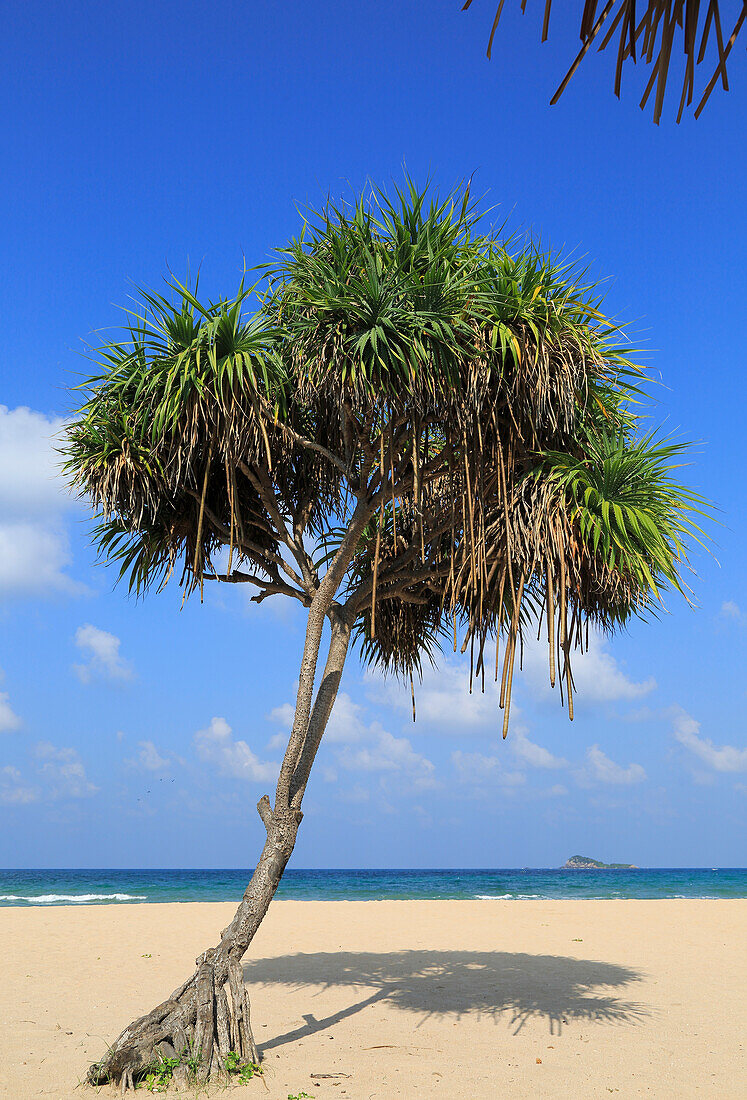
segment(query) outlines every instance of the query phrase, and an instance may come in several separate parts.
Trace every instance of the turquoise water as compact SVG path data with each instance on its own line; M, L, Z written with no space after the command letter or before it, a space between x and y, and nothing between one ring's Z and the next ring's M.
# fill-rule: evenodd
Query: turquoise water
M595 899L728 898L747 897L747 869L641 869L629 871L564 871L556 869L437 870L287 870L277 894L282 898L323 900L444 899L512 900L537 899ZM249 870L183 870L73 869L69 870L0 870L0 906L50 906L68 904L119 904L206 901L239 901L249 877Z

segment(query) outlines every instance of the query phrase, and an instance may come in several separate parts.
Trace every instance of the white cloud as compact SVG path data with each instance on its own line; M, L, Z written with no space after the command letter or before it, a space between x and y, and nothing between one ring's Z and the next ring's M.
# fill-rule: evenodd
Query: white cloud
M57 521L50 519L46 522L16 521L5 519L0 522L0 591L17 594L35 593L42 591L55 591L71 595L81 594L88 590L84 586L73 580L63 572L71 563L72 559L67 533Z
M131 665L119 655L120 642L119 638L90 624L85 624L77 629L75 636L75 644L88 658L87 663L73 665L74 669L81 682L88 683L97 674L113 680L130 680L133 674Z
M505 770L505 761L496 755L488 756L478 752L467 753L458 750L451 753L451 760L456 774L460 782L479 787L489 784L494 784L510 787L523 785L526 778L523 773Z
M561 784L554 784L553 786L539 793L547 797L565 797L569 792L567 787Z
M51 783L50 797L55 798L84 798L94 793L99 789L87 779L85 769L76 750L70 747L58 748L48 741L37 743L35 750L35 754L40 763L39 773Z
M554 769L566 767L568 763L564 758L554 756L548 749L533 742L528 738L526 728L517 722L509 733L508 740L514 754L520 762L531 767L547 769Z
M355 748L346 745L338 754L339 767L352 771L398 773L407 778L417 789L425 789L435 787L437 783L434 777L435 768L432 762L414 750L408 738L397 738L382 728L379 723L375 722L366 731L371 743Z
M19 514L37 514L42 511L59 510L69 505L72 498L62 479L60 468L61 459L56 450L65 421L60 417L48 417L27 407L18 407L12 410L0 404L0 498L5 508Z
M722 603L720 611L720 617L732 621L736 622L741 625L747 621L747 617L736 602L730 600Z
M367 725L363 719L363 707L344 692L339 692L324 735L324 744L343 746L336 754L336 764L344 770L374 773L402 780L416 789L430 789L440 786L434 776L435 768L431 761L415 751L407 738L396 738L375 721ZM271 710L268 719L282 726L282 731L271 738L268 748L284 748L294 716L294 707L288 702ZM337 782L337 770L328 766L322 771L326 782Z
M284 729L290 730L293 720L295 711L291 703L285 703L277 707L273 708L267 717L269 721L279 725Z
M359 741L366 735L366 727L361 717L362 707L358 704L345 692L339 692L336 699L324 736L325 743L347 744ZM295 713L295 707L287 702L272 709L267 717L269 721L280 726L284 733L273 736L269 746L275 748L284 747L287 742L287 732L291 729Z
M22 785L20 771L15 767L8 765L0 768L0 803L7 805L24 805L37 801L39 797L38 789Z
M272 782L278 777L279 765L273 762L263 762L252 752L245 740L234 740L231 728L223 717L214 717L207 728L199 731L194 736L194 742L198 757L203 761L215 765L220 774L253 782Z
M674 718L674 735L677 741L713 769L720 772L736 772L747 771L747 748L740 748L729 745L716 746L710 739L698 737L701 725L682 709L678 708Z
M492 733L501 725L502 715L499 706L499 689L488 669L486 673L485 692L482 691L481 677L474 678L472 693L469 692L469 666L465 658L443 656L435 668L428 666L424 669L422 684L415 686L417 722L454 734L483 732ZM635 682L626 675L607 648L607 639L602 635L590 632L588 652L577 652L571 657L578 704L636 700L648 694L656 688L656 681L651 677L642 682ZM527 636L524 647L522 672L516 669L515 678L522 680L533 696L549 697L554 694L549 683L547 645ZM375 702L393 707L409 717L411 713L410 687L375 672L368 672L369 695ZM537 762L540 754L535 754L535 766L563 766ZM491 661L486 652L486 662Z
M589 631L589 648L582 655L579 650L571 655L573 677L576 688L575 697L579 703L626 701L641 698L655 689L657 683L652 676L642 682L635 682L628 678L607 648L608 641L602 634ZM531 689L545 695L553 693L549 683L548 660L548 649L546 641L537 642L536 636L527 640L524 649L523 671L521 675Z
M138 742L139 751L137 757L132 763L148 771L157 771L165 769L169 767L171 763L169 759L160 755L153 741L147 740Z
M340 692L337 697L324 736L325 742L339 744L354 743L360 741L366 734L366 727L361 717L362 707L353 701L351 697L345 692Z
M64 520L65 514L77 505L62 477L59 456L55 449L65 422L61 417L49 417L25 407L13 409L0 405L0 591L17 593L56 591L73 594L85 591L85 587L75 582L64 572L71 560L69 540Z
M20 727L20 719L13 710L10 704L10 698L8 692L0 692L0 732L6 732L14 730ZM0 669L0 682L2 681L3 675Z
M636 763L632 763L627 766L620 765L611 760L596 744L588 749L586 754L587 766L585 775L594 781L608 784L623 785L630 785L646 780L646 773L643 767Z
M351 788L342 790L339 794L340 801L354 805L359 805L364 804L370 801L370 791L358 783Z
M469 666L465 659L442 657L435 668L428 665L424 668L422 682L415 685L417 721L432 726L446 728L450 733L473 732L482 727L497 728L501 720L498 704L498 691L492 677L486 676L485 694L481 690L481 680L475 680L471 695L469 691ZM368 672L366 678L370 686L370 695L375 702L393 707L410 717L412 712L410 687L392 678L385 678L376 672Z

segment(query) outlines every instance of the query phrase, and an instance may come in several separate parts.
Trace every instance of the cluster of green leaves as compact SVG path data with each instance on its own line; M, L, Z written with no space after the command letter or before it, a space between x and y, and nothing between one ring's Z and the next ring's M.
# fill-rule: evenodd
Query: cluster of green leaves
M634 579L638 588L660 600L663 579L685 596L680 566L688 560L688 544L693 540L703 545L704 533L693 517L709 515L709 505L702 497L682 485L672 476L687 448L685 444L658 440L654 433L637 438L633 431L621 428L616 432L603 430L590 431L577 454L549 452L544 455L544 468L563 489L574 521L588 550L595 555L601 553L610 571L617 569Z
M355 624L366 656L404 673L420 668L420 653L432 654L447 617L460 617L473 638L504 626L519 576L526 575L525 599L539 608L544 577L564 575L576 610L606 627L660 599L666 584L683 591L688 542L703 535L696 521L708 505L678 482L674 471L685 448L641 433L634 403L640 399L641 371L630 361L619 326L605 317L598 291L574 265L481 228L483 213L465 190L440 198L408 181L389 196L378 190L310 215L301 234L262 270L261 285L207 304L183 283L170 282L173 298L146 291L124 338L98 349L99 372L85 383L86 399L70 428L66 449L68 475L102 512L96 535L102 557L115 563L136 592L164 583L181 557L187 584L200 584L214 549L233 540L240 525L251 569L272 578L282 537L258 494L257 477L264 477L288 523L303 514L317 569L323 571L343 540L356 477L366 461L368 473L399 430L398 479L413 483L371 520L347 572L347 590L371 582L377 553L386 564L420 540L435 583L379 603L374 617L369 603ZM414 487L412 455L432 470L425 496ZM454 545L458 544L460 579L454 583ZM395 507L410 523L394 530ZM251 292L257 291L258 309L246 315Z
M465 388L464 358L474 346L476 330L492 350L502 349L498 367L520 364L522 351L517 333L526 330L539 342L570 341L619 372L632 369L618 344L621 331L601 314L599 296L577 267L540 251L481 232L478 223L484 215L477 202L470 203L469 190L439 200L409 181L390 198L382 191L360 196L352 205L327 206L305 224L304 233L280 251L281 263L266 268L270 289L262 304L286 343L292 344L298 372L310 387L322 386L333 368L335 385L351 384L376 403L389 394L436 395Z
M133 319L127 330L128 339L98 349L99 360L106 372L92 377L87 382L100 400L103 392L112 404L112 414L123 418L121 425L114 423L114 439L121 430L135 443L149 443L174 429L185 408L193 401L221 404L227 393L261 389L277 398L284 392L272 353L273 330L264 314L244 315L244 305L254 288L245 288L243 280L236 295L207 303L199 301L194 290L175 280L169 283L175 298L140 289L141 309L137 312L129 311ZM148 409L147 421L141 414Z

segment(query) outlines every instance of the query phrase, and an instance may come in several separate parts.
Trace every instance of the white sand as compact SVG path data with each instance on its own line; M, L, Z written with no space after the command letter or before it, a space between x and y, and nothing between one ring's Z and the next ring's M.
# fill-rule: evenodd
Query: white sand
M257 1040L265 1053L265 1083L255 1079L236 1095L276 1100L305 1091L314 1097L365 1100L411 1097L475 1100L492 1098L713 1097L722 1100L747 1096L745 1060L747 901L275 902L246 960ZM125 1024L160 1001L190 973L195 956L213 942L232 914L232 905L198 903L0 910L3 979L0 985L0 1097L83 1100L96 1094L75 1084ZM314 1080L313 1074L346 1074Z

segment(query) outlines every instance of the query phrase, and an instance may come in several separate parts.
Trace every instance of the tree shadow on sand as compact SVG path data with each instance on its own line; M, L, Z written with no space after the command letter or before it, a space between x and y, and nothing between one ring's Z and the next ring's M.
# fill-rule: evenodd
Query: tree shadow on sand
M333 1015L318 1020L312 1015L305 1015L306 1026L264 1042L265 1051L305 1037L331 1026L381 1001L421 1016L420 1024L430 1017L474 1013L498 1020L505 1017L515 1034L532 1018L546 1018L551 1034L560 1034L563 1025L576 1020L634 1025L642 1022L649 1013L641 1004L619 998L610 992L642 979L641 974L625 966L566 957L523 953L415 950L389 953L306 953L257 960L246 965L244 972L248 985L277 984L298 989L304 987L363 987L371 993Z

